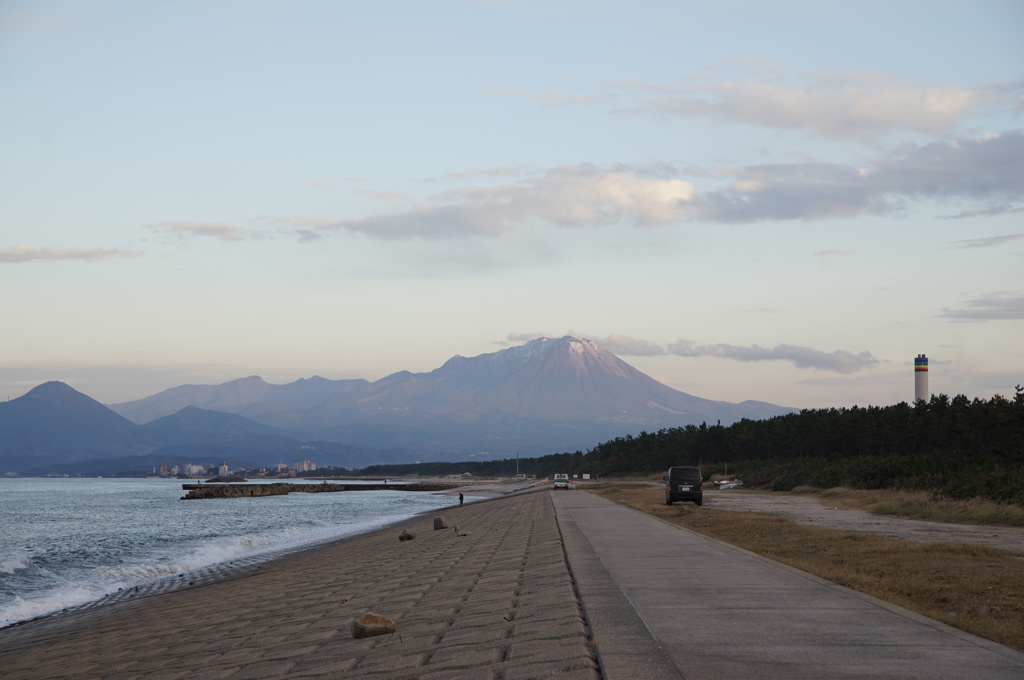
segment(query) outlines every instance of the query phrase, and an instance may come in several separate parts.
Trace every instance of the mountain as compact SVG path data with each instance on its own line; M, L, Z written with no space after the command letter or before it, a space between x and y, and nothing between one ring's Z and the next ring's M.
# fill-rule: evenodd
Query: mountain
M369 451L335 442L302 442L282 430L247 420L241 416L187 407L175 414L144 425L138 425L64 383L55 381L42 384L21 397L0 404L0 473L111 475L149 472L156 465L189 463L208 465L226 459L234 466L258 467L304 459L316 460L320 465L339 465L350 467L377 462L398 462L403 459L400 453L376 450Z
M188 406L175 413L153 421L143 427L148 431L170 431L246 437L259 436L289 437L289 433L281 429L257 423L237 415L203 409L195 406Z
M762 419L794 410L753 400L738 404L707 400L672 389L642 373L590 340L569 336L557 339L541 338L519 346L469 358L456 356L428 373L398 372L374 382L359 380L329 380L316 376L284 385L270 385L255 375L219 385L180 386L137 401L111 405L112 409L138 423L148 423L190 405L230 413L293 433L297 438L341 442L354 446L405 451L412 460L451 460L477 456L539 455L559 451L584 450L613 437L707 421L727 424L743 418Z
M77 460L127 454L141 445L137 425L96 401L61 382L51 381L38 386L19 398L0 404L0 459L9 469L69 460Z

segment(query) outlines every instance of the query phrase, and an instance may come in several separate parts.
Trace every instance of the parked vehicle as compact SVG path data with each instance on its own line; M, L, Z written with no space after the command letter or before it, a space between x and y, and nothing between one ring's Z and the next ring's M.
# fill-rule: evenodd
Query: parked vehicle
M553 478L553 489L570 489L568 474L555 474Z
M700 467L676 466L670 468L663 478L665 482L665 505L671 505L674 501L687 502L693 502L698 506L702 506L703 488L703 478Z

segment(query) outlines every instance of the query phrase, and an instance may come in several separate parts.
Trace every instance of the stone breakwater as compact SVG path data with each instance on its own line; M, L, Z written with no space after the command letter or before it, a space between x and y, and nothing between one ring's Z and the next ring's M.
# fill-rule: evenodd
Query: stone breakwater
M315 484L276 483L262 484L183 484L183 489L188 492L181 500L220 498L255 497L285 495L292 492L311 493L384 490L422 492L439 492L461 487L465 484L454 482L420 482L408 484L333 484L329 483Z

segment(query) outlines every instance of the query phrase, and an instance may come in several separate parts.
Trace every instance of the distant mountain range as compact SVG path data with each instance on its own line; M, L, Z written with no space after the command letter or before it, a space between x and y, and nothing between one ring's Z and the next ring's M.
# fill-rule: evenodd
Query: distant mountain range
M0 473L96 475L143 474L162 464L183 464L212 465L226 459L232 466L271 466L280 462L290 464L297 460L316 459L323 465L361 466L367 453L342 444L327 442L300 442L285 432L235 415L188 407L174 414L143 425L136 424L62 382L53 381L39 385L22 397L0 404ZM392 462L403 459L399 453L375 452L380 461Z
M218 385L182 385L139 400L104 406L61 383L45 383L20 398L0 405L0 473L124 456L174 457L161 462L187 462L181 457L233 458L263 465L308 458L318 463L362 467L373 463L527 456L586 449L618 436L707 421L727 424L743 418L763 419L794 410L758 401L732 403L706 400L669 388L623 362L590 340L569 336L557 339L542 338L523 345L471 358L456 356L429 373L398 372L374 382L363 380L329 380L316 376L277 386L253 376Z

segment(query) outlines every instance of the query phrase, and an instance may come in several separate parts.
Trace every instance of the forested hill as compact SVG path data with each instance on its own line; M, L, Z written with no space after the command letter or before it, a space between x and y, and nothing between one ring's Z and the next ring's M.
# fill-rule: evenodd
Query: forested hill
M1013 400L997 395L988 400L936 395L930 401L889 406L809 410L759 421L742 420L729 426L690 425L612 439L586 452L556 454L518 461L519 472L546 476L558 472L607 476L651 475L674 465L701 465L706 477L727 470L744 478L747 484L786 491L797 486L921 489L956 498L981 497L1024 504L1024 388L1018 386ZM515 470L515 459L482 463L436 464L429 466L391 466L371 469L374 473L391 474L413 471L428 475L468 471L478 474L508 474Z
M785 458L813 458L830 459L866 456L911 456L941 452L960 452L966 455L1017 459L1024 455L1024 388L1018 387L1013 401L997 395L988 400L936 395L929 401L910 405L904 402L888 407L859 407L810 410L760 421L742 420L730 426L686 426L633 437L618 438L598 445L586 455L587 461L603 474L644 474L676 464L709 464Z

